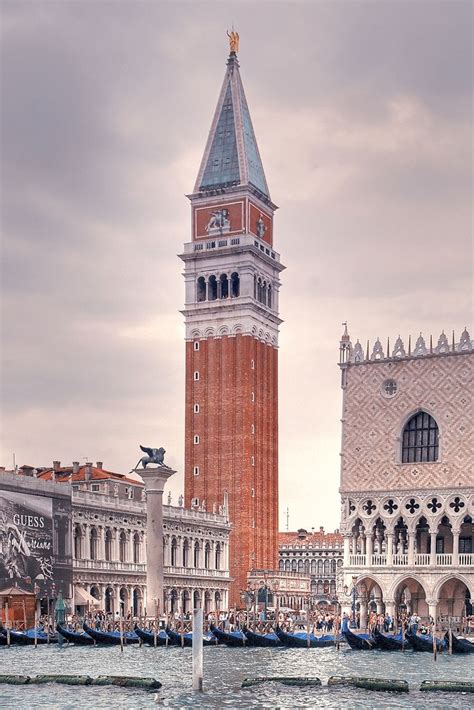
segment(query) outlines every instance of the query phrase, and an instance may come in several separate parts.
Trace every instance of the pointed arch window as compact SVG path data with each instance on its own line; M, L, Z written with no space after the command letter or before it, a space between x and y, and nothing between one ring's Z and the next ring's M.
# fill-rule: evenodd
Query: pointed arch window
M426 412L420 411L409 419L404 428L402 440L402 463L425 462L433 462L438 460L439 450L439 433L438 426L434 418Z

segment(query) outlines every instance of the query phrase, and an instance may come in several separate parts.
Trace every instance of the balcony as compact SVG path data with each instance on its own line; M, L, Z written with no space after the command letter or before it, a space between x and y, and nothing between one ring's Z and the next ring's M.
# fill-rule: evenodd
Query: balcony
M409 565L409 557L407 553L402 554L394 554L391 565L389 566L398 567L408 567L408 566L437 568L453 566L453 553L437 553L433 564L430 553L416 553L413 557L413 563ZM363 554L349 555L349 567L360 567L364 568L373 567L387 567L387 554L373 554L369 563L367 555ZM458 563L453 567L471 567L474 563L474 554L470 553L458 553Z
M114 561L83 559L73 559L73 569L92 570L96 571L96 570L112 572L137 573L146 574L146 564L141 563Z
M229 579L229 574L228 570L221 570L191 567L173 566L164 566L164 574L172 576L200 577L203 578L222 578Z

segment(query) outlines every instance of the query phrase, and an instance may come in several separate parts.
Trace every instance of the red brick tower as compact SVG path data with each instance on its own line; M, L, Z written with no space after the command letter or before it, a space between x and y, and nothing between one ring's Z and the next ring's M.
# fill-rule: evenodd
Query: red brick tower
M273 247L273 217L276 206L271 201L240 76L236 52L231 51L223 84L194 190L190 197L192 212L192 237L180 256L185 264L186 390L185 443L185 505L218 511L226 502L233 527L230 548L230 571L233 578L230 605L241 605L240 592L247 587L247 574L250 569L273 569L277 567L278 529L278 332L281 321L278 315L279 274L284 267Z

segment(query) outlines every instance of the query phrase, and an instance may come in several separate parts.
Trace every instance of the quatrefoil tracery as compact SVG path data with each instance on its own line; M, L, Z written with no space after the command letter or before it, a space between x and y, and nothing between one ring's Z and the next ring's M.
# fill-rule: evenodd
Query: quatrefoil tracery
M461 499L459 496L456 496L453 501L449 504L450 506L454 511L456 513L460 512L460 511L465 505L465 504Z
M437 498L433 497L431 501L429 502L427 507L431 510L434 515L440 507L442 507L441 501L440 503Z
M374 510L376 510L376 505L369 499L363 506L363 508L369 516L370 515L371 515Z
M384 505L383 507L391 516L394 512L394 511L398 509L398 505L393 499L389 499Z
M413 497L406 503L405 507L408 511L410 514L414 514L416 511L420 506Z

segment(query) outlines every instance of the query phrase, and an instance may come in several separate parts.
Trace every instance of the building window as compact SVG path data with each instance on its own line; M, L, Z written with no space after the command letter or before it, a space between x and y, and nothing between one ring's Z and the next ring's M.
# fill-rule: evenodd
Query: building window
M252 358L251 363L251 369L254 370L255 368L255 362Z
M459 553L467 554L471 554L472 552L472 538L468 537L460 537L459 542Z
M100 490L100 488L99 484L92 484L91 486L91 490L96 492Z
M192 498L191 502L191 506L194 507L198 507L199 505L199 498L195 497L197 498Z
M200 442L200 440L199 435L194 435L194 444L199 444Z
M255 426L252 422L251 427L251 434L255 434Z
M193 475L195 476L199 476L199 466L194 466L193 469Z
M251 465L254 466L255 464L255 460L254 456L251 456Z
M251 402L255 402L255 393L253 392L251 392Z
M200 377L199 375L199 371L195 371L193 377L194 377L194 381L199 381Z
M140 537L139 533L135 533L133 539L133 559L134 563L140 563Z
M255 496L255 490L253 487L251 490L251 497L254 498Z
M199 351L200 347L200 345L199 341L194 341L193 345L194 351Z
M197 280L197 302L202 302L206 300L206 285L205 278L201 276ZM194 349L198 349L200 348L196 348Z
M200 412L200 405L197 403L195 403L193 409L194 413L196 414Z
M204 563L204 567L207 569L211 568L210 567L210 561L211 551L209 543L206 543L205 548Z
M413 416L406 424L403 432L402 447L402 463L423 462L432 462L438 460L439 446L439 432L437 424L433 417L422 411Z
M443 537L440 537L436 538L436 553L439 554L443 554L444 552L444 539Z
M108 530L107 528L105 535L105 560L107 561L111 561L112 559L112 533L109 528Z
M177 541L174 537L172 540L171 547L171 566L176 566L177 562Z
M119 538L119 560L123 563L127 561L127 542L125 532L121 531Z

